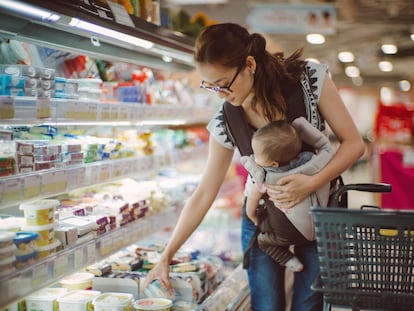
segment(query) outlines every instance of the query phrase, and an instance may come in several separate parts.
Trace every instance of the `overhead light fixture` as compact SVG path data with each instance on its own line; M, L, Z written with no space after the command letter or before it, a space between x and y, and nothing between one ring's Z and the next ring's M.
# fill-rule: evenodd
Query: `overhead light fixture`
M403 91L407 92L408 91L411 89L411 83L407 80L400 80L398 83L400 90Z
M381 47L382 52L386 54L396 54L398 50L397 46L394 44L382 44Z
M379 69L384 72L391 72L393 69L393 64L389 61L380 61L378 64Z
M325 37L321 34L308 34L306 37L307 41L312 44L323 44L325 41Z
M349 51L342 51L338 53L338 59L342 62L346 63L351 62L353 62L355 58L353 53Z
M55 13L48 10L43 9L21 2L13 0L0 0L0 8L3 8L7 10L15 12L22 15L27 16L34 18L39 19L46 22L56 22L60 19L60 15Z
M358 67L356 66L347 66L345 69L345 73L348 77L352 78L359 77L360 75L360 71Z
M153 48L154 43L150 41L138 38L134 36L123 33L107 28L81 20L77 18L71 18L69 25L76 28L88 31L107 37L118 40L137 46L147 49Z

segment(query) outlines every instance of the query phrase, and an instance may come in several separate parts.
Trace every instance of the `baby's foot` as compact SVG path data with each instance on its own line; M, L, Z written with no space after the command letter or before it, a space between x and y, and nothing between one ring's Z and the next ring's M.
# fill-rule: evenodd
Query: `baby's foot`
M293 271L294 272L299 272L303 270L304 268L303 264L301 263L297 257L292 257L291 259L287 261L285 265L288 269Z

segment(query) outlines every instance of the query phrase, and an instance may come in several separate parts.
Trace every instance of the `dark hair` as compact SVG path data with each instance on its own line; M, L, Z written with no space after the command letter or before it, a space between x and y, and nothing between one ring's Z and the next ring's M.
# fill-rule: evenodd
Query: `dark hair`
M286 120L277 120L279 121L274 121L258 129L253 135L253 139L259 140L263 147L262 150L266 159L270 161L277 161L281 165L286 165L300 153L302 148L302 140L294 127Z
M271 54L266 50L266 40L261 34L255 33L250 34L247 29L237 24L231 23L222 23L210 26L202 30L196 40L194 57L196 62L222 66L231 68L240 66L245 63L247 56L252 55L255 59L257 64L255 72L254 86L255 94L252 103L252 108L257 112L257 101L263 102L264 117L270 121L275 120L277 115L281 113L285 116L287 108L284 94L288 94L293 87L297 87L304 70L305 65L305 61L301 60L302 53L302 49L298 49L289 57L285 59L282 52Z

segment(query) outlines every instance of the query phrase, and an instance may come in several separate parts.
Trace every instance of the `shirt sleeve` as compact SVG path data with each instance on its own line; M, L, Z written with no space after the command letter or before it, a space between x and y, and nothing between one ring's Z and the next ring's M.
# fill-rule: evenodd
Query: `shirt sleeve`
M228 149L233 150L235 149L235 144L225 125L224 117L223 112L223 107L221 106L216 112L213 117L209 122L207 125L207 129L214 140L224 147Z

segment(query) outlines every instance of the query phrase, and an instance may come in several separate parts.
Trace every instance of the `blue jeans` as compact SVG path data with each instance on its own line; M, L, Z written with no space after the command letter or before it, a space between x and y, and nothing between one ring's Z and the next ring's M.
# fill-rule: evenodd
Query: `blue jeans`
M247 270L250 290L250 296L252 311L285 311L285 293L284 278L285 267L280 266L277 262L260 250L256 242L250 251L250 262ZM316 243L308 244L295 247L295 253L304 265L304 271L294 273L294 282L292 296L292 304L291 311L323 311L323 297L321 293L313 291L310 287L319 272L319 263L317 254ZM256 228L252 222L245 216L245 206L243 207L242 228L242 249L245 250L248 244L250 239Z

